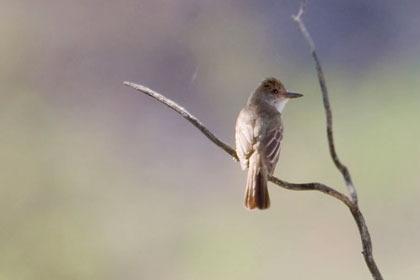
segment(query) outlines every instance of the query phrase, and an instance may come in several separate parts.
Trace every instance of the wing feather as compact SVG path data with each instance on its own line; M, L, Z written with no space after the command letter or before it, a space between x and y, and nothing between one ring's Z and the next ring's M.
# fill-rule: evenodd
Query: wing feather
M280 144L282 137L282 127L280 126L276 126L267 132L267 137L264 139L262 148L264 151L268 172L268 174L272 175L273 173L279 157L280 151Z
M236 124L235 141L236 148L236 152L243 170L249 167L249 159L253 151L253 146L256 140L253 134L253 124L249 117L246 113L241 111Z

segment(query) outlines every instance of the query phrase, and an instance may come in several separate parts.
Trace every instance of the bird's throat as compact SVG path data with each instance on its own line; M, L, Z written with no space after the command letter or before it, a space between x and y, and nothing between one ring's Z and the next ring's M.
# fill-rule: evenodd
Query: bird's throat
M283 99L279 101L276 101L276 103L274 105L276 108L278 112L282 113L283 110L289 99Z

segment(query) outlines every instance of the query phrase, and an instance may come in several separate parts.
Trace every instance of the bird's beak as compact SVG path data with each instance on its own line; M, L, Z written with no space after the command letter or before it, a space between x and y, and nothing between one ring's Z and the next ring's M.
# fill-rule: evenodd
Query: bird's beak
M295 98L302 97L303 95L303 94L288 92L286 94L286 98Z

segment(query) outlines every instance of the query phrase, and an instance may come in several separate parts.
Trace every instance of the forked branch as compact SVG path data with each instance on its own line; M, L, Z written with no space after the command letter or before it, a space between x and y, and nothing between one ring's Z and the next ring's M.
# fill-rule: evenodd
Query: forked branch
M307 41L310 47L312 56L314 60L322 93L327 122L327 135L330 154L334 163L343 176L350 194L350 198L330 187L320 183L291 183L271 176L267 179L275 184L286 189L298 191L306 191L313 190L321 192L337 199L346 205L349 209L358 227L362 243L364 259L374 279L379 280L383 279L379 270L374 260L372 252L372 244L369 232L363 216L358 206L357 195L356 191L351 180L350 174L346 166L343 165L339 159L335 150L333 136L331 107L329 102L327 89L324 75L316 52L315 47L310 35L302 21L302 19L307 1L303 0L297 15L292 17L298 25L299 29ZM159 101L178 113L196 127L215 144L237 160L237 156L234 149L222 141L207 128L194 116L178 104L159 93L152 90L144 86L129 82L122 83Z

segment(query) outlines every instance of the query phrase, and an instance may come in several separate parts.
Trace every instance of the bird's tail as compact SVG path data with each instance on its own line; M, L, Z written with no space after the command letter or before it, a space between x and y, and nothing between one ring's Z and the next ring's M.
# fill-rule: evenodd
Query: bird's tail
M256 208L261 209L266 209L270 207L270 202L267 185L267 177L266 168L264 168L259 153L254 153L251 157L249 163L249 167L247 181L247 185L245 197L245 207L251 210Z

